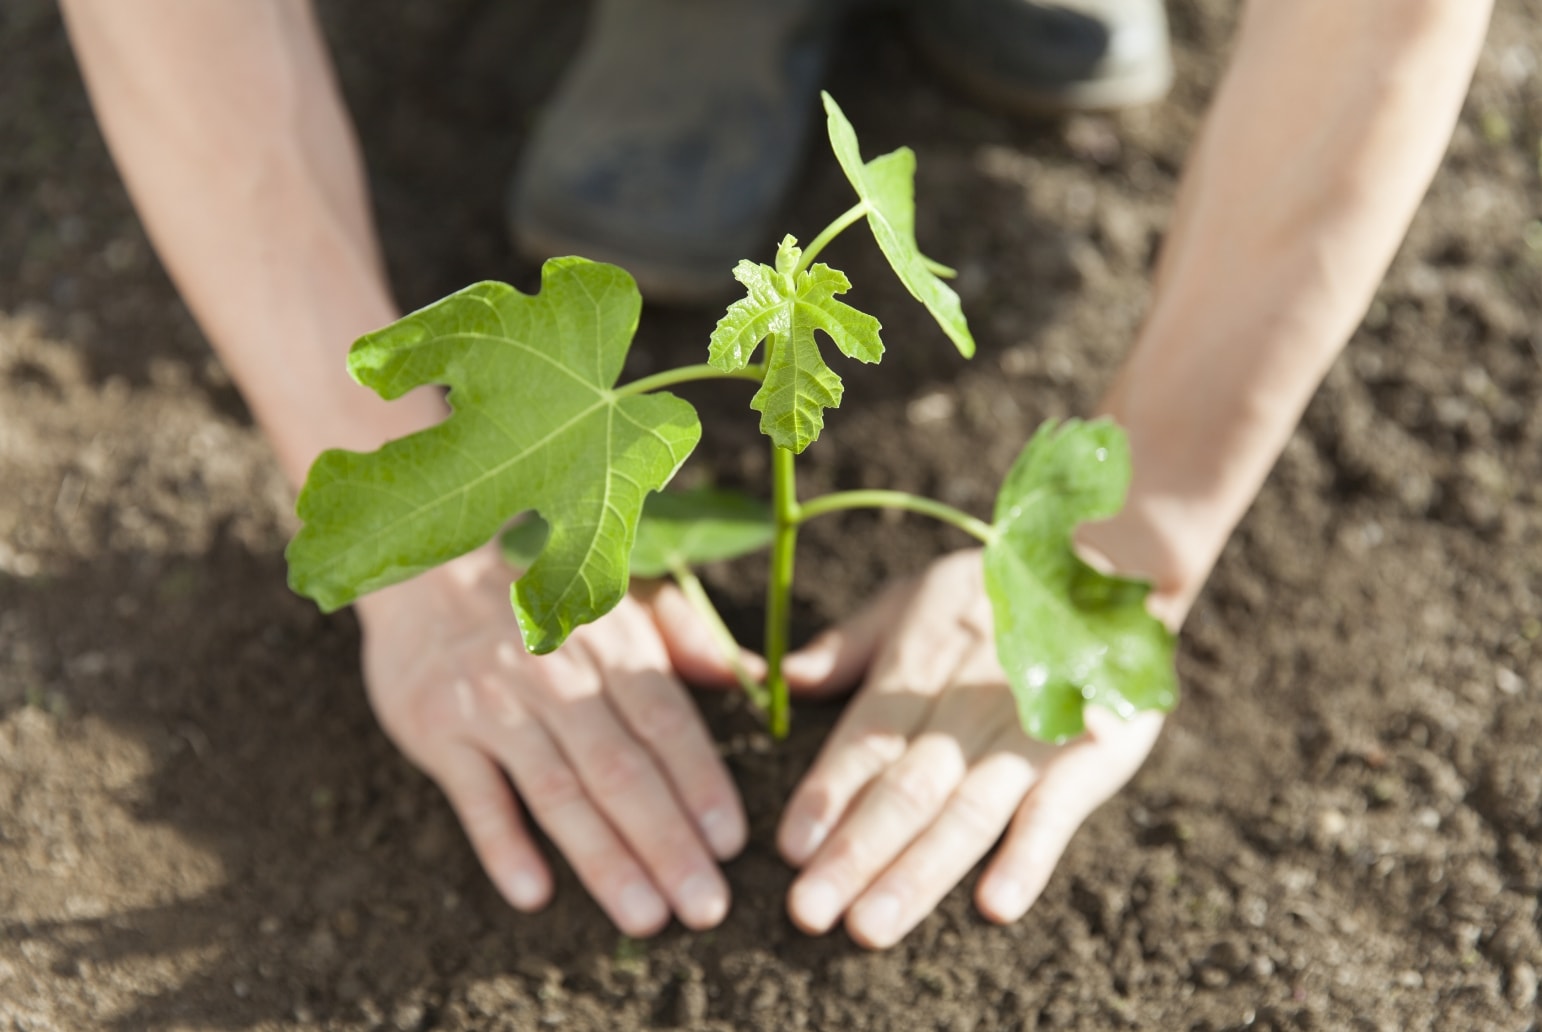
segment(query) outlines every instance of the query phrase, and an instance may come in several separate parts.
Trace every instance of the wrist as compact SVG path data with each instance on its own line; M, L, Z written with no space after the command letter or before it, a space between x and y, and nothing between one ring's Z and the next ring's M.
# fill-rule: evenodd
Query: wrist
M339 448L357 452L372 452L387 442L430 427L444 418L447 409L439 393L431 389L421 389L388 403L361 386L348 382L332 385L332 389L305 389L267 399L264 403L253 400L253 408L286 475L297 490L303 484L313 462L324 450Z
M337 285L330 293L317 293L297 285L260 316L210 334L212 342L269 441L287 477L296 489L303 483L311 464L322 451L332 448L371 452L390 440L421 430L443 419L447 409L438 391L426 387L389 402L353 380L348 371L348 352L354 340L393 321L399 315L382 280L361 275Z
M1093 566L1106 572L1146 580L1152 585L1146 608L1171 629L1177 631L1202 587L1227 536L1206 535L1176 516L1179 508L1130 495L1121 511L1111 519L1082 525L1074 535L1078 553Z
M1263 303L1252 307L1252 318L1225 304L1181 304L1171 289L1159 298L1136 345L1097 409L1126 430L1134 470L1125 506L1113 519L1089 526L1079 539L1106 555L1119 572L1148 578L1154 586L1152 607L1172 626L1180 624L1234 529L1256 497L1341 340L1311 320L1265 316Z
M1132 479L1123 508L1112 518L1079 528L1076 543L1103 558L1111 571L1148 580L1152 584L1151 611L1174 629L1182 623L1236 525L1251 504L1291 428L1272 428L1272 421L1243 411L1213 412L1208 420L1198 406L1153 405L1148 412L1115 389L1100 407L1100 414L1113 418L1125 430L1131 451Z

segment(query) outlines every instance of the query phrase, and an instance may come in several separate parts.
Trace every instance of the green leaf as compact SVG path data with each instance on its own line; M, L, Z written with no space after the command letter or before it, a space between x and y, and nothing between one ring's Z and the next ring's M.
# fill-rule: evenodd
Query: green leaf
M668 491L649 495L643 507L630 560L634 577L660 577L680 569L751 554L769 547L774 536L774 521L767 505L736 491L708 488L680 492ZM500 542L505 559L516 568L527 568L536 560L545 544L550 528L537 514L532 514L503 533Z
M499 537L500 550L506 563L518 571L528 570L539 556L550 535L550 526L537 512L529 512L518 522L507 528Z
M879 320L833 298L851 288L845 274L820 263L803 272L795 272L802 253L790 235L779 246L776 268L741 260L733 275L748 290L748 296L733 303L715 328L709 344L709 364L727 373L745 367L762 339L767 342L765 379L750 405L762 414L760 429L779 446L799 453L817 438L823 427L824 409L838 406L844 390L840 377L825 364L815 338L815 330L823 330L845 355L866 363L878 363L883 353Z
M1072 535L1078 523L1111 517L1121 508L1131 475L1128 445L1121 430L1109 420L1084 423L1073 420L1062 425L1046 422L1023 450L998 494L994 525L998 536L984 551L985 582L994 613L998 657L1008 677L1025 731L1035 738L1058 742L1082 733L1084 705L1100 705L1127 719L1140 710L1170 710L1176 701L1173 635L1145 610L1148 584L1099 573L1073 552Z
M914 226L914 189L915 155L907 146L864 163L853 127L828 93L822 93L831 144L838 162L867 208L867 220L879 247L908 291L927 308L940 327L965 357L973 356L976 347L956 293L938 275L950 275L952 270L923 256L918 248Z
M631 559L634 576L660 577L678 568L687 568L750 554L769 548L776 532L771 511L763 502L738 492L720 489L704 488L681 492L667 491L651 495L645 504Z
M530 297L500 283L475 284L356 342L348 357L351 374L389 400L425 384L448 385L451 417L367 454L329 450L314 463L296 507L304 525L287 550L291 585L329 610L472 550L491 539L513 514L537 509L551 526L550 541L513 590L512 601L527 647L545 653L559 646L574 627L609 612L625 594L636 523L646 495L667 483L700 439L700 424L691 405L669 394L631 395L613 390L636 326L641 300L632 278L617 267L564 257L543 265L541 293Z

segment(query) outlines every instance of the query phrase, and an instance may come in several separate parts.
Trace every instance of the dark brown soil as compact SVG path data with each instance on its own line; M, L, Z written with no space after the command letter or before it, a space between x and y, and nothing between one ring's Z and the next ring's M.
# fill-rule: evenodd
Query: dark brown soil
M52 4L13 0L0 5L0 790L0 1031L288 1029L1536 1029L1542 848L1542 264L1542 1L1504 0L1450 157L1366 324L1332 373L1190 619L1179 660L1187 696L1148 766L1078 837L1041 903L1015 927L987 926L960 889L900 947L881 955L795 932L781 909L789 876L771 847L776 812L834 714L805 709L792 743L772 749L728 700L706 698L754 817L753 845L729 869L737 904L719 931L623 941L567 876L557 903L537 918L515 916L496 899L436 789L395 754L366 710L352 616L325 617L283 588L288 496L259 436L157 266L94 129ZM850 376L849 400L806 465L807 487L877 485L926 490L981 512L1016 447L1041 417L1086 411L1129 342L1181 159L1230 38L1231 3L1173 0L1182 77L1172 101L1148 112L1029 127L973 108L928 78L889 24L859 30L832 84L872 150L910 141L920 151L923 242L956 266L983 353L966 368L930 328L895 338L884 368ZM367 149L395 280L409 305L485 275L532 283L500 232L502 189L526 124L578 35L577 5L476 0L391 5L337 0L322 5ZM811 531L801 559L803 632L848 611L878 584L958 542L920 522L856 517ZM700 393L714 438L690 474L745 481L763 472L763 448L739 398ZM835 256L888 325L921 326L868 245L844 240ZM712 318L649 311L638 361L697 353ZM804 235L845 205L838 171L817 155L787 225ZM710 572L753 638L754 569Z

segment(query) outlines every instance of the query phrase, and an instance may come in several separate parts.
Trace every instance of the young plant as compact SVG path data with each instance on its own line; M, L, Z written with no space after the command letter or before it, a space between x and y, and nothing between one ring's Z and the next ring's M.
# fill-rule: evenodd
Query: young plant
M631 576L673 576L714 624L727 655L737 664L738 646L718 617L690 566L770 547L763 686L736 670L777 737L789 729L788 694L781 668L788 646L794 556L799 527L820 515L863 507L898 508L941 519L980 540L999 657L1029 735L1058 742L1083 731L1083 706L1096 703L1126 717L1141 709L1170 709L1176 698L1172 635L1145 611L1147 584L1098 573L1076 556L1071 539L1078 523L1110 517L1121 507L1131 472L1123 433L1110 421L1045 423L1009 470L989 523L932 499L884 489L838 492L800 501L796 494L795 457L819 437L826 409L840 405L843 381L825 362L815 333L822 333L847 357L874 364L884 355L878 320L836 299L851 287L846 275L815 259L834 236L863 219L902 282L967 358L975 346L945 268L921 255L914 236L914 154L906 147L864 163L853 128L826 94L829 140L859 199L802 250L791 236L782 239L772 266L742 260L732 273L747 292L730 306L710 338L707 361L617 384L642 304L632 278L618 268L573 257L547 261L536 296L490 281L468 287L357 341L348 355L351 375L389 400L425 384L446 385L452 414L443 422L364 454L333 450L317 458L298 500L303 527L287 549L291 586L329 610L482 546L522 513L532 514L503 537L504 552L524 573L513 582L511 601L527 649L541 654L558 648L575 627L599 618L622 600ZM695 409L665 388L711 377L758 383L750 403L772 445L770 507L721 492L660 493L701 438Z

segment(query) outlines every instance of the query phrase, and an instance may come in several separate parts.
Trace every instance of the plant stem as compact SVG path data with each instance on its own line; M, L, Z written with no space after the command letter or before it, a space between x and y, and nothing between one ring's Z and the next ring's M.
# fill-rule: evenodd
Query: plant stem
M996 538L996 531L992 526L962 511L933 499L898 491L880 490L857 490L822 495L796 509L796 520L800 522L835 511L859 508L888 508L906 510L927 515L954 526L988 545Z
M770 708L767 690L748 675L742 661L740 646L707 593L700 579L686 566L682 564L671 568L670 573L685 596L707 623L722 650L737 680L753 707L765 714Z
M782 661L788 649L790 632L790 605L797 532L801 517L796 491L794 455L791 451L772 444L772 463L773 513L775 529L769 573L766 612L765 655L767 666L766 689L769 698L768 713L769 732L776 739L786 738L790 725L788 689L782 674Z
M763 383L766 367L762 364L752 364L731 372L721 370L707 363L668 369L614 388L615 395L619 397L638 395L683 383L709 379L740 379Z
M869 209L866 201L861 201L834 220L822 231L816 237L803 252L795 272L801 272L809 268L816 257L836 236L866 214Z

